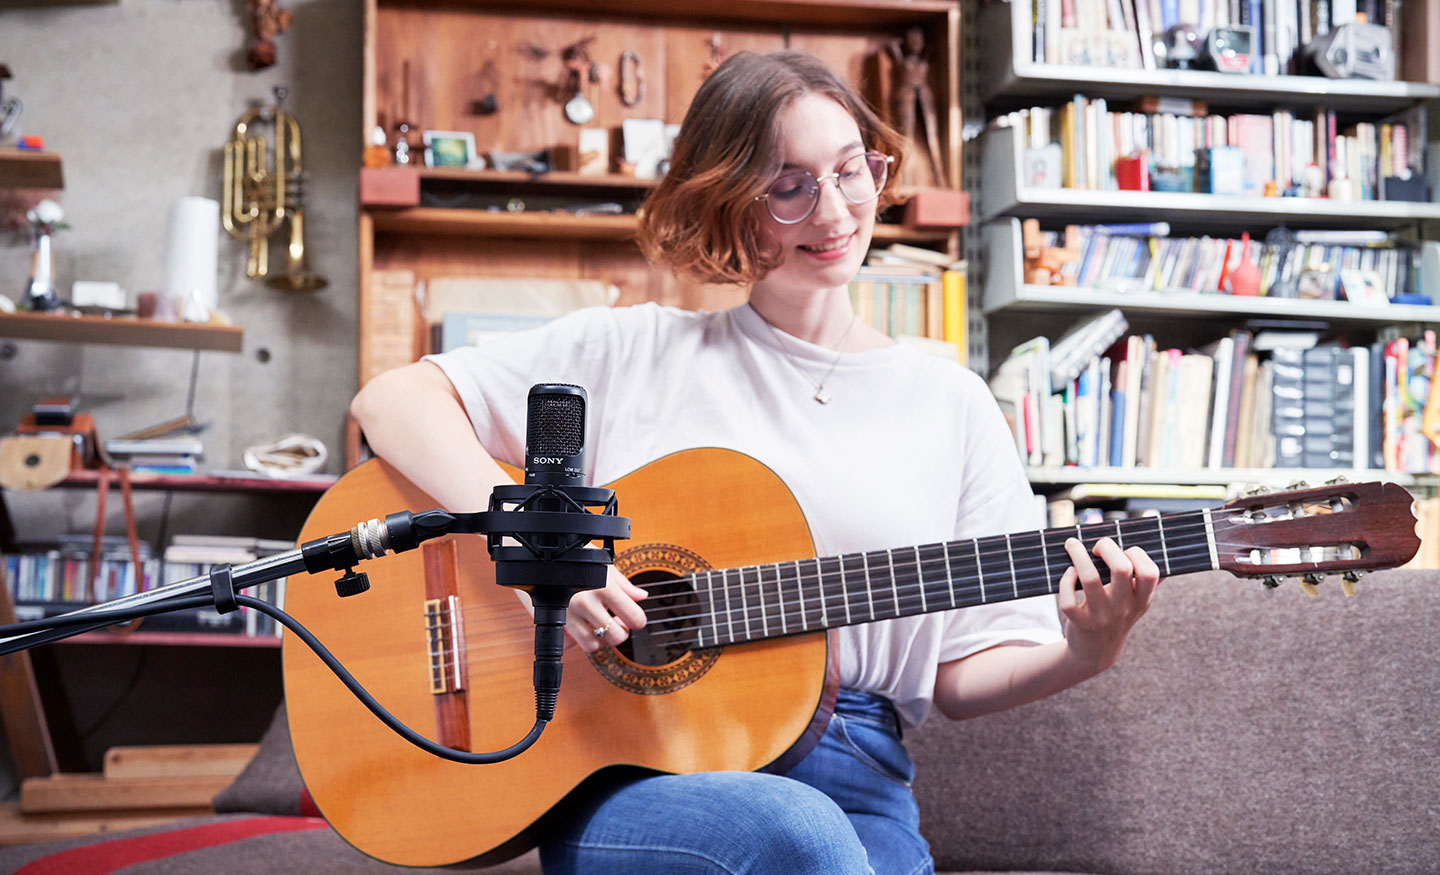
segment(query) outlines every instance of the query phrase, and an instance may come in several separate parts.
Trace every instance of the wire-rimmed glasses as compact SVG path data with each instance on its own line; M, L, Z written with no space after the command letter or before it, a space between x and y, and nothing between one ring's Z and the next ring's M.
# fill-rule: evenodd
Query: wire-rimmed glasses
M810 216L818 204L820 189L825 181L834 178L838 190L849 203L859 205L874 200L884 188L894 157L872 150L846 160L835 172L817 177L805 170L789 170L777 177L757 200L764 201L772 218L780 224L797 224Z

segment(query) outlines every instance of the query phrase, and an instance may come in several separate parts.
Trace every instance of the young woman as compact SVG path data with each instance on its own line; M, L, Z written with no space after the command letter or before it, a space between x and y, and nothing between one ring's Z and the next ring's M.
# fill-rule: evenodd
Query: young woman
M1034 529L1031 493L1000 412L980 376L900 344L856 319L846 289L869 248L877 212L901 158L901 142L840 77L808 55L733 55L704 82L683 121L668 174L645 205L640 243L653 262L706 282L748 283L749 303L725 312L691 312L650 305L576 312L533 331L427 359L373 379L351 407L374 450L443 505L458 511L479 509L504 476L494 458L522 467L527 390L536 382L571 382L588 389L590 478L604 484L675 450L713 445L743 451L771 467L794 491L822 556ZM547 873L920 873L934 870L909 786L913 769L898 736L935 708L954 720L1006 709L1068 688L1115 664L1133 624L1147 609L1160 574L1144 551L1102 540L1093 552L1110 570L1110 583L1102 586L1093 558L1072 538L1057 598L1035 598L839 628L841 690L834 715L819 746L787 774L713 773L635 778L587 796L541 850ZM573 598L567 631L586 652L618 644L646 622L643 590L612 571L608 586Z

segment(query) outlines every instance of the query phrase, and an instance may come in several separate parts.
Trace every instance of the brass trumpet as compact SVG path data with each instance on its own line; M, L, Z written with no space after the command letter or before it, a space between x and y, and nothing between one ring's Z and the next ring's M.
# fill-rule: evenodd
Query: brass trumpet
M284 87L275 87L275 106L260 106L243 113L236 122L232 137L225 145L221 220L228 234L250 242L246 274L251 279L267 278L265 283L272 288L300 292L317 290L328 286L328 280L309 270L304 237L304 181L301 138L298 122L282 106L287 93ZM284 275L269 276L269 237L287 223L289 231ZM272 167L266 138L254 129L267 124L272 127L276 150Z

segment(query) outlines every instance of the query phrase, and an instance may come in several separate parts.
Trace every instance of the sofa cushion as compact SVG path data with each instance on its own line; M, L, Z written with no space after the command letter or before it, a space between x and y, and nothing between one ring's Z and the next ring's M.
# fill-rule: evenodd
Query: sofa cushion
M377 861L352 848L320 818L232 815L179 822L170 826L0 849L0 871L20 875L106 875L113 872L125 875L273 875L278 872L299 872L315 875L454 875L454 868L404 868ZM540 875L537 853L531 852L485 872L495 875Z
M217 813L244 812L297 816L315 816L319 813L304 786L289 735L286 708L282 701L262 738L255 755L233 782L212 799L212 806Z
M1345 599L1334 584L1312 599L1290 584L1267 597L1259 584L1218 573L1174 578L1162 584L1150 612L1136 627L1117 667L1065 693L1007 712L956 723L936 716L906 739L916 761L923 830L942 869L1058 869L1103 872L1409 872L1429 870L1440 857L1440 833L1435 816L1440 759L1435 752L1440 713L1440 676L1433 659L1440 572L1393 571L1362 580L1357 598Z

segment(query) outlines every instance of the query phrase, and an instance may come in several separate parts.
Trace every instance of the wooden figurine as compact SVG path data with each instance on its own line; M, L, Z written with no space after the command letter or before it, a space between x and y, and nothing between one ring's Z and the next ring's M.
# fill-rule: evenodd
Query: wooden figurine
M1078 226L1067 226L1065 232L1065 247L1056 247L1047 245L1037 219L1029 219L1022 222L1023 268L1024 283L1032 285L1075 285L1076 278L1062 275L1063 264L1079 261Z
M292 13L279 7L277 0L249 0L249 11L253 33L247 49L247 61L252 70L259 70L275 65L277 58L277 52L274 37L287 30L291 23Z
M893 39L888 48L895 63L896 86L893 95L894 116L897 128L907 141L914 141L916 122L916 110L918 106L925 129L926 149L931 164L934 186L948 187L946 170L940 154L938 120L934 95L929 84L930 63L925 54L925 31L917 25L907 31L905 37Z

